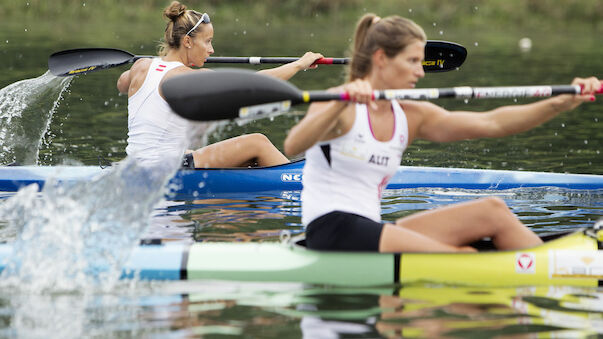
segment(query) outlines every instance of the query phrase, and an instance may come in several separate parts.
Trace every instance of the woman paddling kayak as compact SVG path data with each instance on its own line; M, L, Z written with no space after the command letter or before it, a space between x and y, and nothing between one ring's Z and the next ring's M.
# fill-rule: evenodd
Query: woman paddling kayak
M163 12L168 21L163 42L158 57L153 59L145 58L137 60L130 69L121 74L116 86L120 92L128 95L128 145L125 150L129 156L133 156L143 165L161 165L175 157L181 158L184 154L184 166L192 168L260 166L270 166L290 162L264 135L257 133L240 136L212 144L194 151L186 150L188 143L191 126L189 122L173 113L164 99L159 86L166 78L190 72L209 71L205 69L192 69L193 66L202 67L207 57L214 53L212 42L214 31L210 18L207 14L191 10L177 1L173 1ZM313 63L324 56L317 53L308 52L297 61L274 68L260 71L265 74L286 80L295 75L298 71L316 67Z
M467 244L489 236L498 249L526 248L540 244L541 240L518 220L501 199L492 197L421 212L396 220L395 224L381 222L380 200L382 191L399 166L403 152L414 139L446 142L487 137L501 137L528 130L550 120L561 112L571 110L586 101L594 101L593 92L601 87L599 80L593 77L587 79L577 78L572 82L584 87L583 95L562 95L526 105L506 106L478 114L470 112L450 112L432 103L421 101L372 101L373 89L413 88L424 73L421 63L424 58L425 34L422 28L410 20L397 16L382 18L368 13L358 21L355 33L348 82L329 91L336 92L347 92L356 104L339 101L312 103L307 114L290 132L285 141L285 153L291 156L306 151L306 163L303 171L302 222L306 227L306 241L309 248L328 250L358 250L387 252L414 251L444 252L451 251L476 251Z

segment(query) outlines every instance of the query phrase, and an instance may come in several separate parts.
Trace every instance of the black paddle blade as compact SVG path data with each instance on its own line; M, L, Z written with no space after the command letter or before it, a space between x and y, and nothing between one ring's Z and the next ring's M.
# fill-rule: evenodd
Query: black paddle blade
M463 64L467 56L467 52L466 48L458 44L450 42L430 40L426 42L425 53L425 60L423 65L425 72L442 72L455 70Z
M129 52L117 49L103 48L84 48L67 50L54 53L48 58L48 66L51 73L57 76L68 76L86 73L93 71L109 68L132 62L135 56Z
M302 92L294 86L287 82L276 78L241 69L219 69L215 71L200 71L172 77L165 80L161 86L162 94L174 112L187 119L195 121L207 121L237 118L241 117L240 108L274 102L289 101L296 103L303 101Z

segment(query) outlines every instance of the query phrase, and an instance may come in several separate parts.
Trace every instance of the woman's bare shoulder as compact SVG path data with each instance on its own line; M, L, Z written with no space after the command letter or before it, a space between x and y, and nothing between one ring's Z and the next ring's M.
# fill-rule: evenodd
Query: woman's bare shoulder
M136 61L135 61L130 70L133 72L145 71L146 72L150 66L153 60L152 58L141 58Z

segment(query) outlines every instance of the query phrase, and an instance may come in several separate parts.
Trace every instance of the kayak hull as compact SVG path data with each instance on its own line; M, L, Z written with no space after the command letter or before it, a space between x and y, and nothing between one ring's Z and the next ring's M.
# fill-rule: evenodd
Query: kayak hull
M389 182L387 189L422 188L432 187L443 188L478 189L500 190L529 187L556 187L568 189L594 190L603 189L603 175L573 174L520 171L427 167L400 166L394 177ZM180 197L229 193L245 193L269 191L299 191L302 187L302 172L304 161L302 160L283 165L260 168L239 168L217 169L179 170L169 183L174 195ZM36 183L41 188L50 180L58 183L65 182L90 181L95 177L109 172L110 168L103 169L91 166L9 166L0 168L0 192L14 192L22 187Z
M146 280L216 280L270 282L289 282L352 286L372 286L423 282L475 286L532 286L545 285L598 286L603 276L603 251L599 250L597 238L602 238L603 234L593 235L592 231L580 230L546 242L542 245L532 248L514 251L485 251L474 253L387 253L315 251L296 244L266 243L210 243L141 245L135 248L123 270L122 278L136 277ZM0 270L6 265L11 255L11 245L3 243L0 247Z

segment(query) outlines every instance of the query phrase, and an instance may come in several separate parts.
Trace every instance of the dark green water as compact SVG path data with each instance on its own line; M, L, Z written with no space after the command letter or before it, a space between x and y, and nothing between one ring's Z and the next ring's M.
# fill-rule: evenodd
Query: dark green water
M533 336L579 337L603 332L601 289L591 288L550 288L484 289L429 285L357 289L291 284L242 284L218 282L119 285L115 290L81 294L56 292L37 294L8 290L0 294L0 336L5 337L132 337L271 337L275 338L322 337L458 337ZM419 85L425 87L568 84L574 76L602 75L601 36L584 34L584 29L559 22L559 30L533 30L509 23L509 28L485 26L473 30L440 24L439 18L422 22L430 39L452 40L466 46L470 55L461 70L427 76ZM2 123L29 138L42 125L40 149L8 147L19 162L44 165L69 164L102 164L123 159L127 135L127 98L118 94L114 84L124 67L76 77L57 102L58 88L45 93L28 110L27 118L18 125ZM403 165L442 166L603 174L601 118L603 109L601 97L595 103L586 104L531 131L507 138L439 144L419 141L410 147L404 158ZM160 23L130 23L140 30L129 35L122 22L103 21L102 26L87 27L84 19L75 30L72 23L48 23L49 18L19 20L12 16L0 23L0 60L4 71L0 77L0 88L45 74L47 56L57 50L80 47L118 47L136 54L152 54L163 29ZM276 240L281 229L300 231L298 197L294 196L262 197L252 201L173 201L158 209L146 236L179 240ZM217 13L230 13L226 21L216 17L215 55L296 56L309 49L334 57L344 56L351 29L350 22L339 17L305 16L286 24L240 9L234 14L219 6ZM525 224L540 232L585 226L603 213L601 194L584 195L565 192L507 192L502 196ZM385 219L394 219L418 210L480 196L483 192L433 192L402 191L388 193L382 204ZM287 131L303 113L303 106L290 114L245 125L228 124L209 138L214 141L249 132L264 132L280 149ZM324 89L338 84L344 76L340 66L322 66L317 70L302 72L291 81L302 89ZM467 101L441 100L437 103L451 110L488 110L515 100ZM531 52L520 52L517 42L526 35L534 41ZM0 139L0 146L22 145L21 138ZM2 110L2 115L18 110L13 106ZM411 13L404 7L400 13Z

